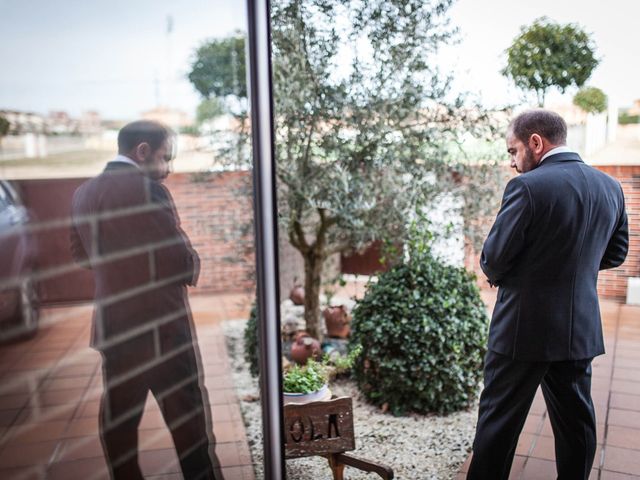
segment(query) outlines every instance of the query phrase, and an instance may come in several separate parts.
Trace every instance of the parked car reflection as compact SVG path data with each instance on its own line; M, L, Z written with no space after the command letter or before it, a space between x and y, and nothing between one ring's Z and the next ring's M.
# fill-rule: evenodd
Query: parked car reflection
M31 336L38 329L39 305L36 287L32 277L34 270L36 255L36 243L34 234L29 230L30 220L30 215L16 191L9 182L0 179L0 341Z

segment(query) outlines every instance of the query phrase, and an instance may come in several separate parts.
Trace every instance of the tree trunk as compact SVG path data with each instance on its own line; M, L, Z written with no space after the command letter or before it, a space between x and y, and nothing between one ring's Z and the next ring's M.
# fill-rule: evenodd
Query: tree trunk
M308 253L304 255L305 271L305 300L304 304L305 308L304 315L307 332L313 337L322 341L322 335L320 327L320 304L319 300L321 283L321 279L324 260L322 256L318 256L312 248Z

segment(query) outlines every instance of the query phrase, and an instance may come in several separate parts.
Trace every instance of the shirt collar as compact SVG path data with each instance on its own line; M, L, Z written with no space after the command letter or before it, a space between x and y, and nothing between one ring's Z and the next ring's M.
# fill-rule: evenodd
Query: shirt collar
M561 153L576 153L575 151L570 148L566 146L560 146L552 149L547 152L541 159L539 163L540 164L547 158L553 155Z
M141 170L140 166L134 161L128 157L127 157L123 155L119 155L114 159L113 158L112 162L117 162L126 163L134 166L140 170Z

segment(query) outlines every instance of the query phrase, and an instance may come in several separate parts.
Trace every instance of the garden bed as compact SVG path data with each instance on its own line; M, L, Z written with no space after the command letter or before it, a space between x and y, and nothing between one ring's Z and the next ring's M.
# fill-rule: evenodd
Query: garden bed
M379 408L366 403L359 393L354 382L350 380L339 380L331 384L331 391L338 396L349 396L353 398L353 404L356 445L355 455L389 465L394 469L395 477L399 479L425 479L443 480L455 478L461 464L465 461L471 448L477 415L476 408L446 416L416 415L397 417L383 413ZM233 370L233 378L240 403L257 478L262 479L262 431L258 381L251 376L243 356L243 334L246 320L226 321L223 326ZM308 457L286 461L288 478L299 480L333 480L327 460L317 457ZM350 480L379 478L347 467L344 475Z

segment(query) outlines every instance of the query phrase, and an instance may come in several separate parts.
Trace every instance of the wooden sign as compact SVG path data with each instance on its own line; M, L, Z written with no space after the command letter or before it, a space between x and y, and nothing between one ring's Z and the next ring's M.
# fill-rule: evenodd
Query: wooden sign
M315 402L304 404L289 404L284 406L285 440L285 458L294 458L315 455L324 455L355 450L352 398L348 397L342 397L331 400Z

